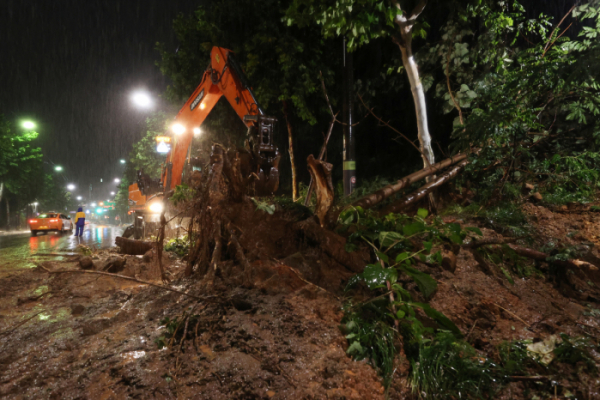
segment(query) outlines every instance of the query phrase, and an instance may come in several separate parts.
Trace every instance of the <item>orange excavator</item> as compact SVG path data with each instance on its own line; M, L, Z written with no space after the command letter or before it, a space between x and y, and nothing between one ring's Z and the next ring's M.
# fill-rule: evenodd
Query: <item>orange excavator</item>
M253 186L256 195L272 194L278 189L279 175L278 166L280 158L279 152L273 141L273 133L276 129L277 119L266 115L257 101L240 66L236 61L233 52L225 48L213 47L211 54L211 61L203 76L202 81L178 113L172 126L172 147L165 160L161 178L155 181L139 170L136 182L129 187L129 210L134 216L133 234L136 239L145 236L150 224L157 223L164 206L164 195L182 183L185 173L190 170L193 163L190 146L194 135L200 128L206 118L221 97L225 97L248 128L245 153L246 171L253 175Z

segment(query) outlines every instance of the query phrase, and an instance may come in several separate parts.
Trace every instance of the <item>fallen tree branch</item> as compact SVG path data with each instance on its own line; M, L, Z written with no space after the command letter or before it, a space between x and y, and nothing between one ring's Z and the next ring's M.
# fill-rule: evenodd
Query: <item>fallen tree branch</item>
M469 162L469 160L463 160L451 170L441 175L434 181L432 181L423 186L416 191L406 196L397 202L384 209L381 213L383 215L391 213L395 213L414 203L428 195L431 191L453 179Z
M392 184L388 185L381 189L360 199L351 205L355 207L361 207L364 209L370 208L378 204L387 198L393 195L404 188L430 175L434 174L447 167L457 163L463 160L467 157L467 154L460 154L437 163L429 167L413 173L403 178Z
M549 261L550 255L539 251L528 248L518 246L511 243L505 242L501 244L505 244L519 255L528 258L540 261L547 262L560 266L570 268L582 269L582 267L590 271L597 271L598 267L590 263L576 259L562 260L553 260ZM483 243L480 245L487 245L491 244L501 251L500 244Z
M1 332L0 331L0 336L10 333L15 330L19 327L23 325L35 317L42 313L43 312L39 312L34 315L19 323L13 327Z
M521 322L531 329L531 326L517 315L514 313L499 305L495 303L493 303L494 305L503 310L514 317Z
M210 298L206 297L204 298L196 296L174 289L170 287L159 285L151 282L139 280L139 279L122 275L98 271L82 270L49 270L40 264L36 265L41 268L47 272L51 274L70 273L77 273L92 274L101 275L128 280L155 287L168 291L174 292L180 294L202 301L209 301Z

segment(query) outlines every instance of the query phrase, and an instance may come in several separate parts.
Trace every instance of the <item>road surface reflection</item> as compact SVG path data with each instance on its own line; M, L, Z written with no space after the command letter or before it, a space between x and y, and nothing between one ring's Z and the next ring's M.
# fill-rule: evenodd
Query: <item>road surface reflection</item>
M63 234L55 233L39 233L34 237L30 237L29 233L0 236L0 276L8 272L20 269L36 267L33 261L44 261L43 256L53 253L62 253L69 254L80 244L93 248L100 249L114 246L115 238L121 235L124 229L116 226L104 225L90 224L85 227L82 237L76 237L68 233Z

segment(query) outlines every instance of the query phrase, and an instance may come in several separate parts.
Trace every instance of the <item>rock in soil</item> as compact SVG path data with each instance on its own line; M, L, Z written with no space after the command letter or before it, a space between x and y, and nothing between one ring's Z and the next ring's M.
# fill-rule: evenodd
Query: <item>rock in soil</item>
M81 268L81 269L88 270L94 269L94 264L91 257L87 256L86 256L84 257L83 257L79 260L79 264Z
M119 256L111 256L101 265L101 270L105 272L116 273L120 272L124 269L125 263L125 259Z

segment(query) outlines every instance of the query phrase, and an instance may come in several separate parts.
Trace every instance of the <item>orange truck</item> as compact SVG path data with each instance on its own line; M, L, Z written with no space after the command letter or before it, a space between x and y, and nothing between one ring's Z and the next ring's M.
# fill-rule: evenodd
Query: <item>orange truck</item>
M201 82L178 113L172 126L172 146L163 165L162 174L158 180L153 180L139 170L136 182L129 187L129 208L134 217L134 224L129 233L137 239L145 236L159 220L160 214L165 206L164 194L172 190L183 181L185 173L190 170L191 153L190 148L194 134L200 127L219 99L224 96L247 127L247 149L250 161L250 169L259 179L253 183L258 194L269 194L277 191L279 179L278 167L280 155L273 141L273 133L276 129L277 119L266 115L257 101L240 66L235 59L233 52L224 48L212 47L210 63L204 74Z

